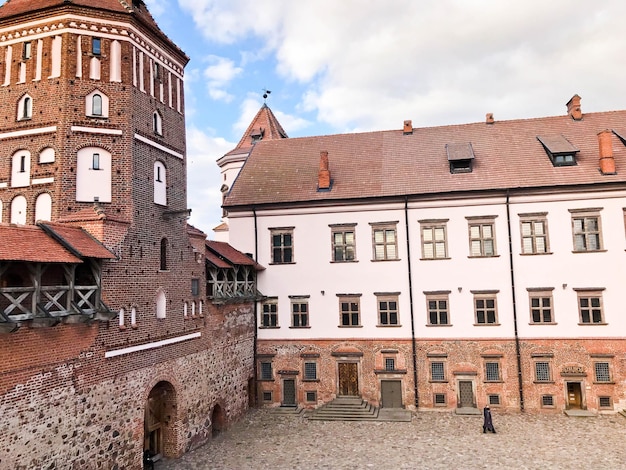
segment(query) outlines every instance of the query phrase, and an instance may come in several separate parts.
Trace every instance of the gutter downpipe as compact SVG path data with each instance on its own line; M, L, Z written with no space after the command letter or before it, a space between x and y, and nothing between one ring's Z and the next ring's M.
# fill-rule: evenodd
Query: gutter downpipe
M408 274L409 294L410 310L411 328L412 350L413 379L414 383L415 406L417 410L419 408L419 404L417 368L416 345L415 333L414 310L412 283L411 258L409 236L408 209L408 196L405 196L405 206L404 210L405 214L406 241L407 249L407 260Z
M512 238L510 212L510 198L509 189L507 189L506 196L506 209L507 219L509 254L512 300L512 302L514 325L514 332L516 353L517 369L520 404L520 411L524 412L523 379L522 374L521 360L520 343L518 332L518 325L516 305L515 280L513 265L513 255Z
M254 379L254 404L257 408L259 404L258 402L259 394L257 381L258 373L257 348L258 316L258 301L255 294L253 311L254 317L253 353L253 357L254 365L253 363ZM253 206L252 210L254 221L254 259L258 264L258 236L257 215L256 210Z

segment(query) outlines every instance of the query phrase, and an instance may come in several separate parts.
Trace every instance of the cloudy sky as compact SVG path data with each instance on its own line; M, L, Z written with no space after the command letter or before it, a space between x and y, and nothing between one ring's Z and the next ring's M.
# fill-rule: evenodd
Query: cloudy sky
M624 0L529 0L515 2L507 0L146 0L146 4L165 33L187 53L191 60L186 69L186 103L189 207L193 208L190 222L213 238L212 228L220 223L220 175L215 160L234 147L263 102L263 89L272 90L267 101L290 137L401 128L404 119L411 119L415 127L431 126L482 121L488 111L498 120L519 119L565 114L565 103L575 94L581 95L583 113L626 108L626 39L623 23L626 13Z

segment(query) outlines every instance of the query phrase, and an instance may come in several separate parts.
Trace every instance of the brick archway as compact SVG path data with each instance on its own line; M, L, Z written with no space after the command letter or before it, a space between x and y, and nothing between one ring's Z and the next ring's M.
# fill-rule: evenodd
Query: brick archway
M149 393L145 406L144 421L144 451L149 451L154 454L159 454L169 457L177 457L176 414L176 391L170 382L162 381L156 384Z

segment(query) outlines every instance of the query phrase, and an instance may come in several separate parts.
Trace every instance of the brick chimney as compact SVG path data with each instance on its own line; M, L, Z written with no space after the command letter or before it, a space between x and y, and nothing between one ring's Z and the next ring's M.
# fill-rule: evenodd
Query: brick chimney
M328 151L320 151L320 161L318 177L318 190L330 190L330 176L328 155Z
M486 124L494 124L495 120L493 114L494 113L487 113L486 116Z
M616 174L615 160L614 158L612 146L612 132L607 129L598 133L599 153L599 166L600 172L604 175Z
M580 102L581 98L580 96L576 94L568 101L567 105L567 110L568 114L572 119L577 120L582 120L582 113L581 106Z
M404 123L403 129L403 133L404 135L408 135L413 134L412 120L405 120Z

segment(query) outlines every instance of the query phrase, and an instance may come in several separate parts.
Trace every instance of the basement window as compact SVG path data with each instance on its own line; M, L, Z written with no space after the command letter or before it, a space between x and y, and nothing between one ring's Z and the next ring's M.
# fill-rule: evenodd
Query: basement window
M554 166L572 166L577 164L576 159L576 154L580 151L575 147L562 135L557 135L555 136L537 136L537 138L543 146L551 161Z
M454 174L457 173L467 173L472 172L472 169L474 157L473 148L470 142L466 143L460 143L446 144L446 151L450 167L450 172Z

